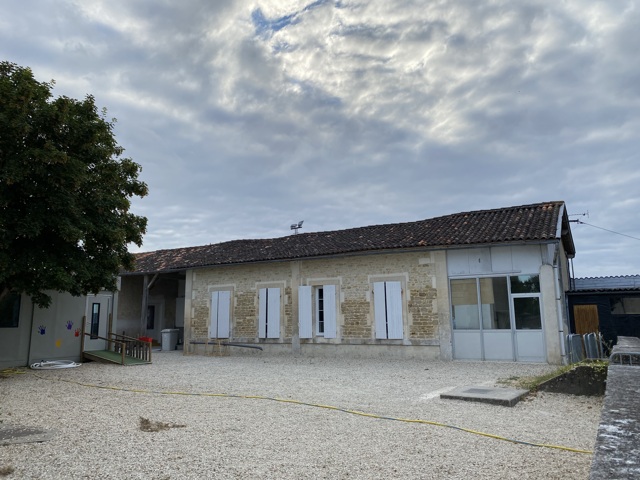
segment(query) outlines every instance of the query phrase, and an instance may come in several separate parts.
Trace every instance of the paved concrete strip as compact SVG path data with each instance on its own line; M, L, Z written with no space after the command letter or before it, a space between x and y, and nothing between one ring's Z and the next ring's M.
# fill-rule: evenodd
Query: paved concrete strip
M597 435L595 452L590 476L591 480L627 479L640 478L640 367L609 364L605 401L602 411L601 421Z
M440 395L439 398L479 402L512 407L520 401L529 391L521 389L495 388L476 386L461 387Z
M0 446L13 444L24 443L44 442L52 439L54 435L54 432L35 428L26 427L10 424L0 423Z

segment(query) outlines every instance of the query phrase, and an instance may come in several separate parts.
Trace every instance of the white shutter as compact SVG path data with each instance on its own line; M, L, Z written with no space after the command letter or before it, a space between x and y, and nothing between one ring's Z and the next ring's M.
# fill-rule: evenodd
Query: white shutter
M218 330L217 331L218 323L218 316L219 292L214 290L211 295L210 319L209 332L209 338L217 338Z
M259 291L259 338L266 338L266 334L267 330L266 326L267 324L267 289L262 287Z
M268 288L268 304L267 321L268 325L267 330L267 338L280 338L280 288Z
M230 313L231 295L231 291L219 291L218 310L218 338L230 338Z
M375 338L380 339L387 339L387 331L386 322L387 324L386 313L385 286L385 282L376 282L373 284L374 290L374 309L375 331Z
M402 301L401 290L401 282L386 282L386 293L387 319L388 339L403 339Z
M312 286L300 286L298 290L298 298L299 338L312 338Z
M323 288L324 326L324 338L336 338L336 289L335 285L324 285Z

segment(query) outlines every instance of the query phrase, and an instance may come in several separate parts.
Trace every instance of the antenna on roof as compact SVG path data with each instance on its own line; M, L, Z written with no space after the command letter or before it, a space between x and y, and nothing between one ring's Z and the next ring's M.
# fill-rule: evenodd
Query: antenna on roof
M296 223L292 224L290 228L295 231L295 235L296 234L298 233L298 229L302 228L302 223L303 225L304 220L303 220Z
M569 217L574 216L587 216L585 217L589 218L589 213L587 210L585 213L571 214L569 214ZM571 223L579 223L577 224L583 223L580 219L573 219L568 221Z

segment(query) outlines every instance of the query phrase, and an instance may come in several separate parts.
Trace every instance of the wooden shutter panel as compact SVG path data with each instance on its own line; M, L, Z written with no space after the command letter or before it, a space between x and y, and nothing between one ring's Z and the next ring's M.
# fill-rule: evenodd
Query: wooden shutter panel
M266 338L267 330L267 289L262 287L259 291L259 338Z
M336 333L337 329L336 324L336 285L324 285L323 288L324 316L324 338L336 338Z
M280 338L280 288L270 288L266 290L268 295L267 330L267 338Z
M586 305L574 305L574 317L576 334L580 334L595 333L599 332L599 318L597 305L591 304Z
M386 282L386 298L388 339L403 339L402 298L401 282Z
M380 339L387 339L387 327L385 291L385 282L376 282L373 284L374 292L374 312L375 334L375 338Z
M230 316L231 296L231 292L227 290L218 292L218 338L229 338L230 334Z
M214 290L211 295L210 319L209 332L209 338L217 338L218 332L218 316L219 292Z
M299 333L299 338L312 338L312 286L300 286L298 290L298 303Z

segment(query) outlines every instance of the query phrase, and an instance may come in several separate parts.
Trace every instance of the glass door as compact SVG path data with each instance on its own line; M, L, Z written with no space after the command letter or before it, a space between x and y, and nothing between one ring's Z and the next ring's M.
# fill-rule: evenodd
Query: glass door
M541 302L539 279L537 275L510 276L515 332L516 360L528 362L542 362L546 360L544 340L544 335L542 327Z

